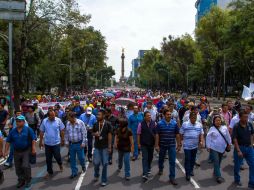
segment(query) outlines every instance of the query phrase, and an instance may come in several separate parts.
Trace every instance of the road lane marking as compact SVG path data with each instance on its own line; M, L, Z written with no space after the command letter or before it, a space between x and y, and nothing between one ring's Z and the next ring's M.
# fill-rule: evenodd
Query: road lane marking
M87 160L86 165L86 170L83 174L82 172L78 180L77 184L75 188L75 190L79 190L80 189L84 178L88 169L89 163Z
M200 187L196 181L191 177L190 181L194 187L196 189L200 189ZM185 170L183 166L181 164L178 159L176 159L176 163L182 171L185 175Z
M40 179L40 177L41 179L46 171L47 173L47 166L45 166L38 172L37 173L37 174L35 178L32 178L31 185L29 188L24 188L24 190L28 190L32 189L32 186L36 184ZM64 154L63 153L66 148L64 146L62 149L61 147L61 151L60 154ZM36 164L35 165L36 167Z

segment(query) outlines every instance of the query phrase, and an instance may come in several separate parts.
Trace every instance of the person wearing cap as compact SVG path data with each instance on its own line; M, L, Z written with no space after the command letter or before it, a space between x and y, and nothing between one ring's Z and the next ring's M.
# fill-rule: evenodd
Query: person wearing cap
M47 172L48 172L45 177L45 179L47 179L53 175L52 161L53 155L56 160L59 166L61 173L63 170L62 160L60 150L60 144L64 146L64 131L65 127L61 120L62 119L57 118L53 109L48 112L48 118L44 119L40 127L40 140L39 145L40 149L45 146L45 151L47 168Z
M65 145L69 146L70 156L70 162L72 174L71 173L70 179L71 179L75 178L78 174L78 169L76 165L76 156L77 154L83 172L85 172L86 171L85 162L84 148L86 147L87 141L87 131L84 122L80 120L75 118L75 113L71 111L68 115L68 120L65 131Z
M186 180L190 182L190 177L194 175L193 171L196 160L197 151L199 146L202 147L204 146L204 138L203 136L204 134L201 122L197 122L197 113L192 111L189 115L189 120L183 123L182 127L180 129L180 135L183 142L183 146L185 155L185 164Z
M11 131L8 136L6 141L4 157L6 157L7 156L9 152L10 144L12 144L14 148L14 161L16 172L17 178L18 176L18 181L17 188L21 188L25 185L26 189L30 187L31 177L31 168L29 160L30 152L34 155L36 154L36 137L34 132L31 128L26 126L25 123L26 121L24 116L21 115L16 118L16 123L17 127L12 130Z
M19 110L15 110L14 114L15 114L10 120L9 125L8 123L9 129L9 134L15 127L16 129L17 124L16 126L16 118L21 115L22 115L22 112ZM10 144L10 150L9 155L5 163L4 162L4 166L8 168L11 167L12 167L13 162L14 150L13 146L14 145ZM25 124L28 128L29 127L26 121Z
M93 126L96 122L96 116L92 114L92 109L91 107L87 107L86 112L84 113L80 116L80 120L84 122L87 130L87 138L88 142L87 145L89 146L85 147L85 153L87 156L89 162L92 162L92 155L93 143L92 128Z

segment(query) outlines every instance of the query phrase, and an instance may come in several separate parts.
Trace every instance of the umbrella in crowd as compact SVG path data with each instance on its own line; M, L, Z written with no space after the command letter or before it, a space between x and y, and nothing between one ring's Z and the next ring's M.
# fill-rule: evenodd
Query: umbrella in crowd
M124 105L125 106L131 103L135 104L135 100L134 99L126 98L118 98L120 99L116 99L115 102L116 104L120 105Z

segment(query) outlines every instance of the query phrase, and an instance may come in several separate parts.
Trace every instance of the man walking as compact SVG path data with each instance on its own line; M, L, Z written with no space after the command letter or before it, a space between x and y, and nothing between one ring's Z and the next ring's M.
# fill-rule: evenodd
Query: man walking
M137 131L139 123L141 123L143 121L144 117L143 118L143 113L139 112L139 110L138 106L134 106L134 113L129 117L128 121L128 125L129 127L132 131L133 135L134 147L134 151L132 159L132 161L134 161L138 159L138 155L139 153L138 148L137 135Z
M249 122L248 121L248 113L245 111L240 111L239 115L240 121L236 123L233 129L233 133L232 137L234 145L234 180L236 185L238 186L242 186L242 184L240 180L240 176L239 174L241 165L243 161L243 157L247 162L249 166L249 182L248 187L252 189L254 189L254 152L253 148L254 132L253 125Z
M9 134L6 141L4 158L5 157L7 156L9 152L10 144L12 144L14 148L14 159L16 174L18 178L18 181L17 188L21 188L25 185L26 189L30 187L31 177L31 167L29 161L29 157L31 152L34 156L36 153L36 138L33 130L25 125L25 117L23 116L18 116L16 119L16 123L17 127L12 130Z
M151 115L152 114L148 111L147 110L144 114L144 121L143 121L139 124L137 133L138 137L138 146L142 153L142 161L143 173L143 177L142 177L144 180L145 181L149 179L149 174L151 174L151 165L153 158L155 141L156 129L156 123L152 120Z
M112 141L112 128L109 122L105 121L105 111L103 110L99 110L97 118L97 121L93 127L93 136L95 137L94 150L93 162L94 166L94 182L97 182L100 175L99 172L100 168L100 164L102 164L103 169L102 170L101 182L101 186L106 186L107 184L107 169L109 153L111 153L112 149L111 145Z
M48 174L44 178L47 179L53 175L52 162L53 155L58 164L61 172L62 170L63 172L62 160L60 152L60 144L64 146L64 129L65 127L61 120L55 116L55 112L51 109L48 113L48 118L44 119L40 127L40 141L39 146L41 149L44 145L45 147L45 152L46 158L47 170ZM43 140L44 138L44 142L43 144Z
M67 122L65 133L65 143L68 147L69 145L70 156L70 160L72 175L71 173L70 179L71 179L75 178L78 174L78 169L76 165L76 156L77 154L83 172L86 172L85 161L84 147L85 147L87 143L87 133L86 128L84 122L78 119L76 119L76 116L74 112L70 112L68 116L69 122Z
M85 147L85 154L87 154L88 160L90 162L92 162L92 156L93 142L92 129L95 123L96 123L96 119L95 115L92 114L92 109L91 107L87 107L86 112L87 113L83 113L80 117L80 121L81 120L83 121L85 125L87 130L87 135L88 145L89 146Z
M176 148L178 152L179 150L180 152L180 143L179 126L178 128L177 123L173 118L172 120L171 112L167 109L166 108L163 112L164 118L158 123L156 133L156 139L155 148L158 153L159 151L159 175L163 175L164 162L165 156L168 151L168 154L170 168L169 175L170 183L173 185L177 185L177 183L175 180L175 173L176 153ZM177 142L177 149L176 146L176 140Z

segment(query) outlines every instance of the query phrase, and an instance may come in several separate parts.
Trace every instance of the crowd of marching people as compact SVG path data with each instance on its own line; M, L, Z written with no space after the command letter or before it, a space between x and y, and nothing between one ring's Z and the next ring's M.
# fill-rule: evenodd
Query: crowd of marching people
M80 104L80 97L73 97L70 104L64 108L58 103L49 107L47 113L44 113L38 104L38 100L34 99L32 104L27 107L26 111L21 109L15 110L15 115L10 119L3 105L0 105L0 124L4 125L8 122L9 129L8 135L2 127L0 133L0 156L6 157L5 167L10 168L14 164L18 181L17 188L30 187L31 183L31 164L36 164L36 144L37 140L40 148L45 150L47 173L45 180L51 178L54 172L52 161L54 156L60 171L64 171L61 150L61 146L68 146L68 159L71 171L70 179L76 178L79 172L76 157L77 157L81 166L81 172L86 172L86 160L94 164L94 181L99 181L103 187L109 183L107 176L107 169L113 162L114 151L118 153L118 173L124 168L125 180L131 180L131 163L142 157L142 178L144 182L150 180L151 174L152 161L158 157L158 175L168 174L171 185L177 185L176 174L176 158L178 152L183 151L186 180L190 181L191 177L195 175L194 166L200 166L199 158L203 148L209 152L208 162L213 164L214 168L213 176L218 183L225 182L221 170L221 164L223 157L228 156L227 152L233 152L234 173L234 181L237 186L241 186L240 172L245 161L249 167L249 188L254 188L254 155L253 146L254 142L253 133L254 115L252 105L241 105L240 101L234 102L230 99L219 107L211 107L207 98L203 95L198 101L184 96L178 99L168 93L161 94L157 102L154 102L150 92L146 93L142 102L134 101L145 94L132 92L124 95L134 100L123 109L119 109L115 97L105 98L101 96L82 96L82 100L86 102L85 106ZM164 160L168 158L169 171L164 170ZM5 146L3 148L3 136L7 136Z

